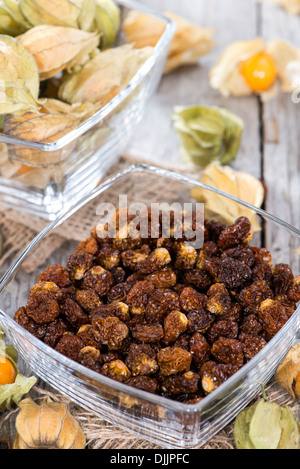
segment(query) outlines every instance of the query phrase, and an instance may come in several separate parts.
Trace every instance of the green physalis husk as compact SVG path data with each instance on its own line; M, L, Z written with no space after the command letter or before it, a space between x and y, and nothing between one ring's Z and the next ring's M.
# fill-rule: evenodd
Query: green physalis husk
M17 405L23 397L25 395L29 392L32 387L36 384L37 380L35 377L26 377L19 373L18 368L16 362L17 362L18 354L15 348L11 345L6 344L4 341L4 334L0 326L0 355L6 357L10 360L14 367L16 372L16 378L14 383L10 384L6 384L0 385L0 413L11 408L14 404Z
M281 406L273 402L269 402L263 397L253 405L243 411L237 416L234 426L234 438L237 449L299 449L300 426L298 421L291 410L288 406Z
M175 107L173 117L174 127L180 137L182 148L181 148L183 160L187 163L192 163L202 167L206 166L214 161L218 161L223 165L227 164L236 158L240 147L244 126L243 121L237 116L224 108L195 106L193 107Z

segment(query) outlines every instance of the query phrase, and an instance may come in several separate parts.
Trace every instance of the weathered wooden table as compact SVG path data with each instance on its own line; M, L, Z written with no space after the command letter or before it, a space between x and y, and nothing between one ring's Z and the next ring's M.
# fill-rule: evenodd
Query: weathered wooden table
M290 15L269 0L258 2L251 0L142 0L145 4L161 11L171 11L180 15L205 27L212 27L215 31L214 39L217 44L212 53L201 58L198 66L185 67L163 78L157 93L148 106L146 114L129 146L128 153L144 158L158 165L162 162L167 163L181 164L178 138L173 130L170 116L175 105L214 105L226 107L240 116L245 122L245 131L241 150L233 166L248 172L264 181L269 192L265 202L265 209L300 229L300 104L293 103L290 94L282 94L267 104L262 105L257 97L235 98L226 99L210 88L208 77L209 71L225 47L235 41L253 39L259 36L267 40L273 38L284 38L300 48L300 17Z

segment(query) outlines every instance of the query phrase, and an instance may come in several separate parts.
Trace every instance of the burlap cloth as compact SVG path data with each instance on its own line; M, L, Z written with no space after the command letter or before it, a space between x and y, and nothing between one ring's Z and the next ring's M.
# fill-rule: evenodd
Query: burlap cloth
M81 408L62 395L43 383L39 381L33 391L34 397L38 400L44 398L46 394L56 401L68 403L71 412L79 422L84 432L88 449L161 449L161 447L140 438L105 421ZM0 263L1 274L15 256L22 251L33 238L47 225L46 221L30 215L21 216L18 211L2 207L0 213L0 225L4 240L2 257ZM284 405L289 405L299 420L300 412L298 402L293 400L278 384L273 378L265 389L268 400ZM85 238L80 238L80 230L76 230L67 232L63 231L59 232L48 240L47 246L43 243L43 251L34 258L39 259L40 265L44 264L53 251L59 248L65 240L72 236L74 239L74 231L79 241ZM235 449L233 434L233 422L221 431L205 445L200 449ZM3 417L0 421L0 436L7 432L13 438L15 410ZM107 176L117 173L132 164L146 162L127 156L122 156L112 168ZM194 168L168 168L164 169L171 169L186 175L196 177ZM38 264L26 263L26 270L30 272L37 268ZM73 222L76 224L76 217Z

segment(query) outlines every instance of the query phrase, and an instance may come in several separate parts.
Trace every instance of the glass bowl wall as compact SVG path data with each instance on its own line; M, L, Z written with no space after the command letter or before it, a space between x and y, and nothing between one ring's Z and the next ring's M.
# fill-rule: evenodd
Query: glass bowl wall
M285 262L291 265L295 275L300 273L300 262L296 250L300 244L300 232L262 210L258 210L196 181L168 171L143 165L135 165L107 180L92 193L46 228L11 265L0 284L0 324L18 349L22 357L36 375L78 404L102 418L153 442L168 448L195 448L203 445L235 417L260 391L260 383L267 383L293 343L300 325L300 312L299 308L279 333L249 362L215 391L196 404L188 405L132 388L112 380L88 369L60 354L27 332L12 319L18 308L26 304L30 288L36 283L38 276L46 266L58 263L65 265L68 257L78 243L76 228L87 238L99 220L99 204L110 203L118 207L119 195L127 196L128 204L136 202L148 205L152 203L186 203L192 201L190 191L194 186L203 187L209 196L217 194L225 201L229 200L242 210L253 210L261 221L262 229L253 240L254 246L264 246L273 253L273 263ZM35 262L48 239L61 230L73 234L60 250L51 255L46 264L41 266L32 274L28 274L25 267L26 261Z

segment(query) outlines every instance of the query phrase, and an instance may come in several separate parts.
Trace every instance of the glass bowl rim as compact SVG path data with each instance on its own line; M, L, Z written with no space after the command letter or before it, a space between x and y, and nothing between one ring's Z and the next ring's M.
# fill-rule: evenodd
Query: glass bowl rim
M146 77L151 70L155 65L164 49L171 43L176 27L175 22L161 13L146 6L135 0L115 0L118 5L126 7L133 10L137 10L155 17L166 23L166 27L164 32L155 47L153 55L147 59L125 88L122 89L111 101L85 121L56 141L43 143L35 141L12 137L4 134L0 134L0 143L12 144L47 152L58 151L71 143L76 139L98 124L111 114L122 102L124 102Z
M45 354L58 361L74 373L78 373L81 378L85 377L101 385L107 386L129 395L164 407L175 412L188 413L200 413L223 394L227 387L231 388L260 363L263 358L269 353L291 327L296 317L300 316L300 304L295 312L283 327L266 345L260 352L214 391L195 404L187 404L137 389L104 376L72 360L53 349L27 331L17 323L4 311L0 307L0 314L10 326ZM189 177L175 172L141 163L137 163L109 177L88 195L70 209L61 212L56 219L47 225L27 246L12 263L0 280L0 295L27 256L42 239L54 229L73 215L77 211L123 178L131 174L145 172L202 188L227 198L252 210L266 218L290 231L300 239L300 231L282 220L269 213L220 190Z

